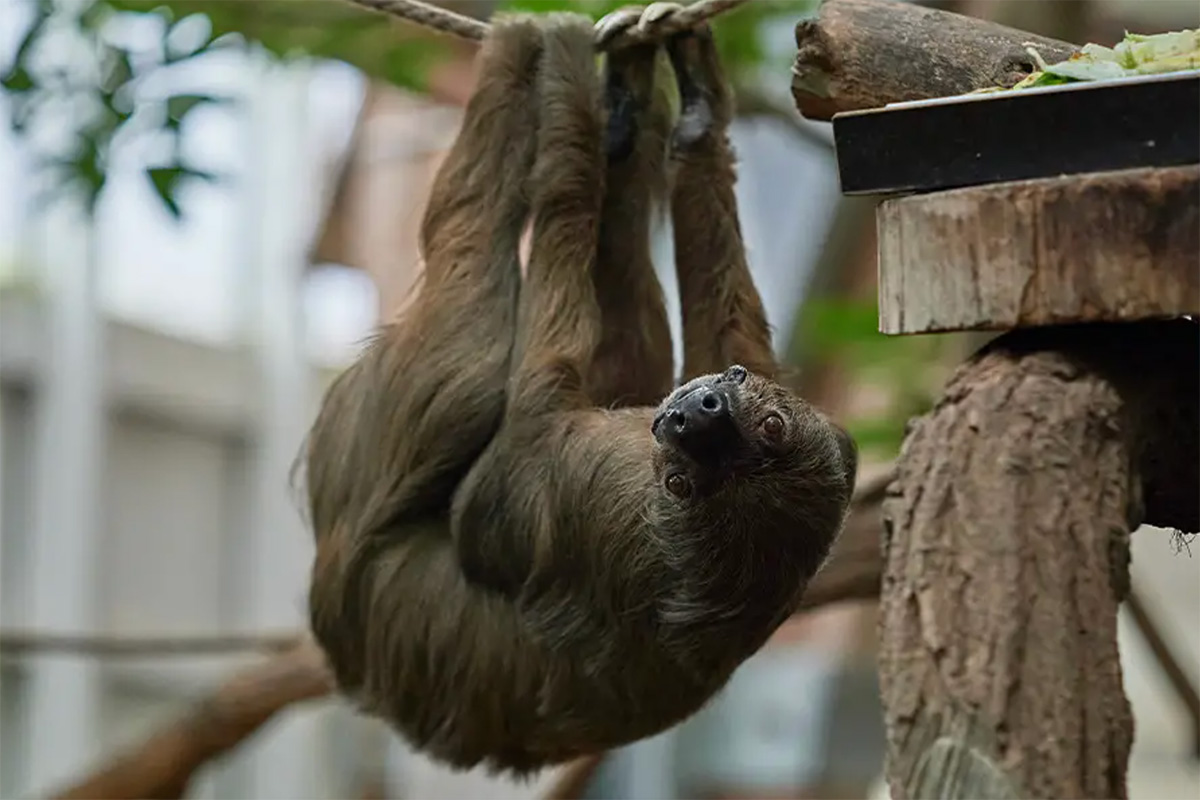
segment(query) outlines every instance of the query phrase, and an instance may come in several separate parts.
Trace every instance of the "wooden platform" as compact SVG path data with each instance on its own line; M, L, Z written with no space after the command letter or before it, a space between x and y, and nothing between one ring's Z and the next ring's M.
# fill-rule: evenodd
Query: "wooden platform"
M1200 70L1182 73L907 102L870 110L841 113L832 117L842 192L849 195L920 192L1009 181L1143 167L1167 167L1200 162L1200 74Z
M1075 322L1125 321L1200 314L1200 164L1160 169L1138 169L996 184L890 199L881 204L877 218L879 246L879 329L888 334L1004 329Z

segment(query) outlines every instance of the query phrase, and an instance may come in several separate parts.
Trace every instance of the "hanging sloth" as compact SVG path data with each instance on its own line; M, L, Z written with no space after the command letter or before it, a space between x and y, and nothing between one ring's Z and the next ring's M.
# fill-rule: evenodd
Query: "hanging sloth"
M609 53L601 74L595 60L596 29L585 16L555 14L497 18L482 48L479 82L429 200L420 236L425 268L418 301L383 329L329 390L309 438L305 471L316 546L309 619L343 694L399 731L413 746L453 767L524 773L654 735L698 711L793 611L843 525L856 474L856 448L847 433L779 383L763 308L747 267L734 194L734 159L727 136L733 101L707 27ZM674 389L671 337L650 253L652 214L658 206L670 209L683 316L683 383ZM673 9L658 3L645 10L620 11L598 24L603 36L654 21ZM533 227L525 276L517 250L527 222ZM680 102L676 113L660 76L673 72ZM671 70L657 69L664 50Z

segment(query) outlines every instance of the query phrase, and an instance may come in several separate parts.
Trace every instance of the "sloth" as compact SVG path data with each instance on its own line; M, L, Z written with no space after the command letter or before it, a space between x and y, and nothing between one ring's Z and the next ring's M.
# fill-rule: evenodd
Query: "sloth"
M654 44L617 48L596 68L596 28L580 14L497 17L481 49L479 77L460 131L436 178L420 233L425 266L417 301L383 327L327 392L305 448L304 467L316 549L309 594L310 625L342 693L364 713L384 719L413 746L449 766L521 774L652 736L697 712L795 609L842 527L855 483L855 443L840 426L779 383L764 310L747 266L734 193L734 158L728 138L733 100L708 28L702 26ZM670 214L683 319L683 375L675 387L668 320L650 254L652 223L658 209ZM672 13L670 5L612 14L598 25L602 38ZM524 275L518 249L527 224L532 236Z

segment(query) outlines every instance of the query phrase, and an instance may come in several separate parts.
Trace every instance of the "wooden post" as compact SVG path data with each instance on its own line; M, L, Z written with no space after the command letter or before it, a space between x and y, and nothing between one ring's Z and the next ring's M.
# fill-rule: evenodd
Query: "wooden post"
M879 211L880 326L887 333L1010 329L959 369L930 413L911 424L883 510L884 530L880 671L888 739L887 776L893 798L1123 798L1134 723L1123 691L1116 637L1116 609L1129 593L1129 534L1142 523L1200 531L1200 324L1179 316L1200 313L1200 165L1186 159L1139 170L1134 165L1053 169L1041 178L912 195L885 201ZM1030 70L1023 47L1032 42L1049 62L1069 55L1073 46L965 17L881 0L827 0L816 19L799 24L793 88L800 113L814 118L1013 83ZM1150 142L1188 133L1186 116L1160 118L1145 131ZM959 136L963 152L938 154L939 158L963 157L987 128ZM839 162L863 155L848 138L838 137Z
M885 503L885 567L881 616L881 683L888 734L888 777L893 798L1123 798L1134 723L1122 687L1116 636L1116 611L1129 589L1129 533L1143 522L1196 529L1195 484L1199 451L1200 326L1186 320L1116 325L1079 325L1017 331L999 338L957 372L934 411L914 424L902 450L892 494Z

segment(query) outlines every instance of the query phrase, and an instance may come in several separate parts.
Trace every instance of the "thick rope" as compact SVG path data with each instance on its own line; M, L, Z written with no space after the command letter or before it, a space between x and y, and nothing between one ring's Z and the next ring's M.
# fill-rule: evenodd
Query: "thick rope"
M346 0L353 4L466 39L482 40L491 28L487 23L417 0ZM606 48L615 48L652 41L689 29L708 19L740 5L748 0L698 0L659 20L651 29L640 30L636 26L626 29L607 43Z

